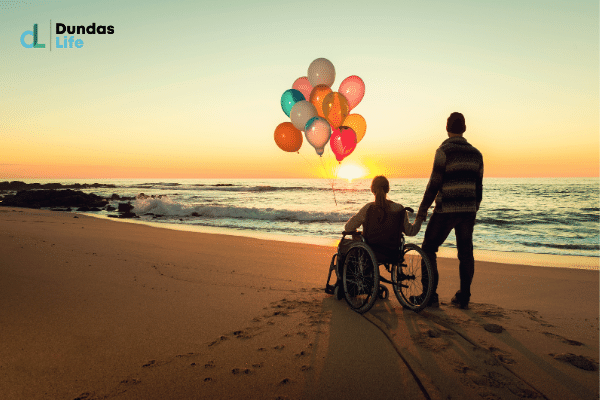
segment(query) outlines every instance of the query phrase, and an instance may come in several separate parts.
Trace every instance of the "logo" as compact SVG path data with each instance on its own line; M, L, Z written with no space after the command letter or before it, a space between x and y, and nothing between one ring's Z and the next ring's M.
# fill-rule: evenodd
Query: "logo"
M28 48L45 48L45 44L42 44L38 42L38 24L34 24L33 27L33 31L25 31L21 36L20 40L23 47ZM25 38L28 34L29 35L33 36L33 43L29 44L25 42Z
M77 38L73 34L82 35L110 35L114 34L114 26L97 25L93 23L87 26L83 25L75 25L71 26L60 23L55 24L56 44L55 49L78 48L82 48L84 45L83 39ZM21 34L20 41L23 47L28 49L33 48L46 48L46 43L39 43L38 32L38 23L33 24L33 31L28 30ZM27 43L25 38L29 35L33 37L32 43ZM50 44L49 49L52 50L52 31L50 31ZM63 38L58 36L67 33ZM50 30L52 27L52 22L50 19Z

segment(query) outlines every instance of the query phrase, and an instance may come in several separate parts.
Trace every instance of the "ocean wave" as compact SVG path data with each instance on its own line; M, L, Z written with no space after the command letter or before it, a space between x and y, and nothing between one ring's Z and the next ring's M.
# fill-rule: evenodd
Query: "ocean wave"
M596 244L592 244L588 245L584 244L555 244L541 243L537 244L529 243L525 242L524 245L534 247L543 247L556 249L567 250L583 250L596 251L600 250L600 245Z
M133 203L134 207L133 212L139 215L151 214L166 218L179 218L186 217L222 219L227 218L269 221L283 221L305 223L338 223L345 222L354 214L346 212L314 212L294 210L279 210L271 208L241 207L236 207L220 205L188 205L174 201L167 196L163 196L159 198L155 197L137 198Z
M582 223L589 222L596 222L600 219L598 215L585 214L573 215L557 215L547 214L545 215L532 215L512 216L508 218L481 217L477 217L476 223L479 224L504 227L530 225L544 225L567 226L578 226Z
M176 189L179 191L211 191L234 192L269 192L276 191L293 192L297 191L306 192L317 191L315 192L331 191L331 188L322 188L295 186L281 186L259 185L248 186L246 185L222 184L200 184L186 185L175 183L145 183L126 186L120 186L125 189L136 189L171 190ZM336 189L336 191L344 191L341 189Z
M600 210L600 208L596 207L593 207L589 208L583 208L580 210L584 211L599 212Z

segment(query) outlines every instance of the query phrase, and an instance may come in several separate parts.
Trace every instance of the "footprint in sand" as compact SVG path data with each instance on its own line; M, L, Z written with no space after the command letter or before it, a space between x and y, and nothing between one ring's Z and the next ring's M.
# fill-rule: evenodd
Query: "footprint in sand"
M141 383L141 380L135 379L136 378L132 378L130 379L126 379L120 382L121 384L130 385L135 385Z
M573 340L568 339L562 336L548 332L541 332L545 335L552 338L557 339L566 344L567 344L575 346L583 346L583 343Z
M472 304L471 307L475 313L483 317L489 318L493 318L498 319L507 317L506 313L504 309L495 305L489 304Z
M247 368L243 369L235 368L231 370L231 373L235 375L246 374L246 375L251 374L252 371L249 369Z
M486 331L493 333L501 333L505 330L504 329L501 325L495 324L484 324L483 327Z
M230 338L226 337L228 336L222 335L224 336L220 336L220 338L208 344L209 347L216 345Z
M452 345L446 336L452 336L454 333L448 330L439 330L434 328L430 329L426 327L422 328L421 332L411 335L411 337L414 343L419 346L428 349L437 353L445 350Z
M541 395L528 388L520 381L516 381L511 377L495 371L488 371L475 367L462 364L453 369L460 374L459 379L462 384L476 390L480 397L487 399L500 399L505 397L501 394L506 389L518 397L523 398L537 398Z
M491 346L489 349L492 353L501 363L506 364L516 364L516 361L509 357L510 353L504 351L496 347Z
M250 339L255 336L249 332L254 331L255 331L255 329L247 328L246 330L242 330L234 331L233 334L235 338L242 339Z
M187 358L192 356L196 354L192 352L191 352L190 353L178 355L175 357L180 358Z
M551 352L550 356L559 361L565 362L570 364L578 368L588 371L598 371L598 362L590 358L583 356L570 353L552 354Z

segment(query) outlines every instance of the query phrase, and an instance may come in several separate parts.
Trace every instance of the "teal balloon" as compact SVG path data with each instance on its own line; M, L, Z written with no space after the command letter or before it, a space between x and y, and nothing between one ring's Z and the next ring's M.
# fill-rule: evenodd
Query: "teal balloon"
M285 91L281 97L281 106L285 114L290 118L291 111L294 105L299 101L306 100L303 94L299 91L295 89L290 89Z

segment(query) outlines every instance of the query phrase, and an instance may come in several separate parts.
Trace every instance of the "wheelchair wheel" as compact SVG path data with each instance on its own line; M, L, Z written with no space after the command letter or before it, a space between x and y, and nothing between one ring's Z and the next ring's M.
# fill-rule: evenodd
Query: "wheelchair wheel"
M421 248L414 244L407 244L404 249L403 256L403 263L400 265L394 265L392 269L392 278L393 288L396 296L403 307L418 312L425 308L431 297L433 282L429 277L432 277L432 268L428 258Z
M344 263L342 276L343 282L344 294L347 302L352 309L361 314L366 312L372 307L378 296L379 288L379 269L374 255L368 247L359 243L349 249L346 255Z

